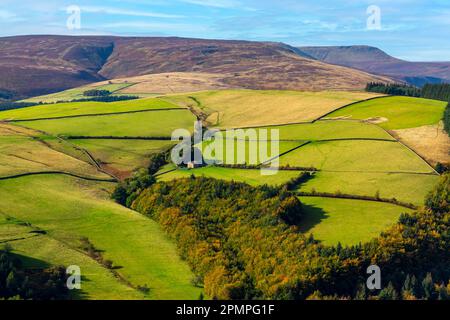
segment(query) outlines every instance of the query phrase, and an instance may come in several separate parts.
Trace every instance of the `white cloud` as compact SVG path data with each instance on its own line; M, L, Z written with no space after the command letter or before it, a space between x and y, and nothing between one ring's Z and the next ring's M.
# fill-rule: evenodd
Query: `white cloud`
M142 11L128 10L124 9L107 7L95 6L82 6L81 8L82 12L95 13L107 14L114 15L118 15L131 16L142 17L165 18L182 18L185 16L178 15L158 13L154 12Z

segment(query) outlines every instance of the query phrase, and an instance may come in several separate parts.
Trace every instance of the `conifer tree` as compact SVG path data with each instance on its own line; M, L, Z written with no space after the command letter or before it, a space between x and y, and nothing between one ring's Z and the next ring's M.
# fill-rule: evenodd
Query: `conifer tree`
M426 277L424 279L423 278L422 285L424 296L425 299L430 300L434 297L434 286L432 277L431 273L427 273Z
M398 294L393 285L392 282L389 282L388 286L381 290L378 296L380 300L398 300Z

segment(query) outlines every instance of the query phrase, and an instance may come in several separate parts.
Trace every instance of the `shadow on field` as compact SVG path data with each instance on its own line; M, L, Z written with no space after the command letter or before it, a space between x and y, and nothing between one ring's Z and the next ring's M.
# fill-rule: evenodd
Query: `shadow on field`
M321 208L315 206L307 205L303 203L302 202L302 207L304 211L304 216L300 223L299 228L302 233L306 233L309 232L309 231L323 220L327 218L328 218L328 214Z
M82 289L73 289L75 290L70 290L70 299L73 300L85 300L89 299L89 297L87 293ZM83 283L87 282L91 282L92 280L83 275L81 275L81 285L83 288Z
M24 267L28 269L46 269L52 267L52 265L45 261L13 252L14 257L20 259L21 262ZM82 290L71 290L70 293L70 299L77 300L83 300L88 298L88 296L86 292L81 289ZM83 275L82 274L81 279L82 283L92 281Z

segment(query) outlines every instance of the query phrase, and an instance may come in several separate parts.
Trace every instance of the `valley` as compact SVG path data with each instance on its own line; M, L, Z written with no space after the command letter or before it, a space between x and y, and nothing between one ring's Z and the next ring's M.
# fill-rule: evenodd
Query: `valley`
M280 171L274 176L262 176L257 168L235 168L217 165L193 169L179 168L169 164L155 174L157 181L168 182L193 176L243 182L253 186L267 185L280 187L307 171L312 176L298 185L294 191L302 204L305 216L298 229L306 236L312 235L324 245L354 245L371 240L396 223L400 216L422 206L424 197L438 183L439 175L430 165L386 130L410 128L437 124L443 116L444 104L435 101L413 98L381 97L361 92L331 92L215 90L187 94L160 94L156 97L108 103L94 102L79 102L47 104L0 112L0 149L0 195L2 199L0 233L1 243L10 243L15 253L40 260L50 265L80 265L85 275L83 288L75 298L94 299L197 299L203 290L193 284L194 275L186 262L181 259L173 239L164 232L156 221L115 203L109 198L116 184L148 165L148 156L169 150L175 145L170 139L172 130L179 128L191 130L199 111L205 115L205 123L218 128L242 127L280 129L279 152ZM72 98L85 89L72 89L58 97ZM375 117L387 118L386 122L374 123L366 120ZM86 243L92 246L90 253L85 251ZM257 157L260 165L268 159Z

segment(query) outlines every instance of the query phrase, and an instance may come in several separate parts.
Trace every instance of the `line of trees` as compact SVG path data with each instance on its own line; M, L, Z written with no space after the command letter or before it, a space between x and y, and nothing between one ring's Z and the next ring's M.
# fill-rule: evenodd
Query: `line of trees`
M109 95L105 96L98 96L87 98L78 99L74 99L69 101L59 101L55 103L70 102L85 102L89 101L100 102L113 102L131 100L139 99L139 96L125 95L118 95L116 96Z
M422 92L421 97L426 98L445 101L450 101L450 84L427 84L422 88Z
M444 129L450 137L450 101L447 105L445 110L444 113L443 121L444 125Z
M285 188L290 191L294 191L299 188L302 184L306 183L306 182L314 177L314 174L310 172L302 172L300 175L290 180L285 184Z
M4 102L0 102L0 111L3 111L16 109L34 106L42 104L40 103L22 102L10 102L6 101Z
M386 94L393 95L407 96L416 97L421 97L421 89L416 87L404 84L399 84L397 83L391 84L372 82L366 85L366 91L371 92Z
M445 101L450 101L450 84L445 83L441 84L427 84L422 88L412 86L403 84L393 84L379 83L373 82L366 85L366 91L386 94L404 96L419 97L438 100Z
M89 97L100 97L112 95L110 94L113 93L108 90L105 90L94 89L90 90L84 91L83 95Z

